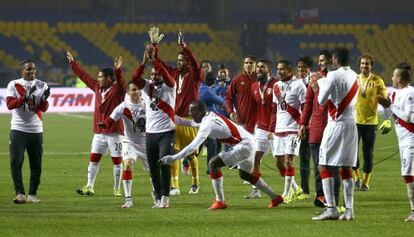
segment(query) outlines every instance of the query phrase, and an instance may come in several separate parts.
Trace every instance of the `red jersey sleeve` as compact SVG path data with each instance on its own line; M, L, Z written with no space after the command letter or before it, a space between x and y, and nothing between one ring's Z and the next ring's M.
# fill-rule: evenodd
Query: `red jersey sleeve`
M273 131L275 131L276 123L276 117L277 109L277 105L276 103L272 103L272 107L271 118L269 126L269 131L275 132Z
M173 77L170 74L164 65L160 61L156 59L153 63L155 70L157 71L163 76L164 82L168 87L174 87L175 85L175 81Z
M236 84L237 78L233 78L233 79L231 82L230 86L228 86L225 96L225 106L228 114L232 113L234 112L233 105L234 94L235 94L237 90L236 89Z
M303 108L302 114L300 122L301 126L302 125L308 126L312 113L313 104L314 98L314 93L310 85L309 85L306 92L305 101Z
M16 98L17 97L8 96L6 99L6 103L9 110L11 110L17 108L18 108L24 104L24 97Z
M83 70L78 62L74 61L73 60L70 64L72 71L87 85L90 89L94 90L98 82L95 80L87 73Z
M122 101L125 96L126 92L126 83L124 77L123 72L121 68L115 68L115 75L117 83L119 95Z
M142 76L144 73L145 66L140 64L135 69L132 76L132 81L139 89L143 89L145 85L145 81L142 77Z
M180 46L182 49L188 61L192 71L194 72L194 77L193 77L195 81L200 82L203 80L204 76L204 71L202 70L200 65L197 60L195 56L190 49L186 44L184 44Z

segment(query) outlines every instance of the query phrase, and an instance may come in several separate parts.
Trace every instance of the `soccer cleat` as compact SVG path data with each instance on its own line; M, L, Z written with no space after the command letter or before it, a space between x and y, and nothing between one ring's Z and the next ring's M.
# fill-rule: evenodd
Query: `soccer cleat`
M180 195L180 190L174 187L171 187L170 190L169 194L172 196L176 195Z
M346 212L344 211L348 210L342 205L338 206L337 205L337 209L338 213L342 214Z
M249 182L245 180L244 179L243 184L250 184L250 182Z
M369 186L365 184L362 184L361 187L361 189L359 190L364 191L368 191L369 190Z
M274 199L272 199L268 206L268 208L274 208L278 206L280 204L284 202L284 200L282 196L280 195L279 195Z
M81 189L76 190L77 193L84 196L93 196L94 194L94 190L91 188L93 187L87 186L86 185Z
M192 185L189 191L189 194L198 194L199 192L200 187L197 185Z
M27 200L25 196L23 194L19 194L13 199L13 203L16 204L25 204Z
M120 189L114 189L114 196L117 197L122 197L122 194Z
M303 201L309 200L310 199L310 195L302 192L301 194L300 192L300 194L296 196L296 200Z
M259 189L255 189L255 187L249 194L244 197L246 199L256 199L261 198L261 194Z
M360 191L361 189L361 182L358 178L355 182L354 186L354 190L356 191Z
M283 200L284 205L285 204L289 204L293 202L294 201L292 197L289 195L285 196L282 196Z
M32 203L37 204L35 203L40 203L40 199L35 195L28 195L27 199L27 203Z
M346 209L344 213L340 215L339 220L342 220L349 221L354 219L354 215L352 209Z
M318 221L325 220L338 220L338 219L340 215L337 211L336 208L328 208L321 214L312 218L312 220Z
M132 197L131 199L131 197L127 197L125 200L125 202L122 206L122 208L129 208L133 207Z
M227 204L224 202L219 201L215 200L212 205L208 208L208 211L218 210L221 209L225 209L227 208Z
M152 207L153 209L162 208L161 204L161 200L155 200L155 202L153 206Z
M161 199L160 204L161 208L169 208L169 197L167 196L162 196Z
M322 207L322 208L326 207L326 202L324 196L317 196L316 198L315 196L314 205L317 207Z
M414 222L414 213L411 213L405 220L405 222Z

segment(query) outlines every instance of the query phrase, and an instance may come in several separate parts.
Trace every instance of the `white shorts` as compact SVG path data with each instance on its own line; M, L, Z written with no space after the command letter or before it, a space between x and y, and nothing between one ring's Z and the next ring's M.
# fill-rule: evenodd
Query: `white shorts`
M236 167L251 174L253 168L255 152L255 147L256 145L254 141L248 139L244 139L239 143L231 147L226 150L219 153L219 157L223 160L224 164L232 168Z
M113 133L111 134L94 134L93 140L92 143L91 153L95 153L105 155L109 147L109 149L110 153L112 157L121 157L122 155L122 135Z
M414 176L414 144L410 144L412 145L404 145L399 147L400 151L401 171L402 176Z
M137 160L137 158L141 160L143 165L143 169L146 171L149 171L149 167L146 152L146 144L137 144L125 141L123 141L122 144L123 160L131 159L135 161Z
M358 139L357 128L355 123L349 124L328 123L324 131L323 136L320 147L319 158L319 164L329 166L341 166L354 167L356 166L358 146Z
M271 132L269 132L259 128L256 128L254 134L254 135L256 139L256 151L267 153L269 149L270 148L273 153L273 141L268 139L268 137Z
M301 142L297 134L289 134L282 136L274 135L273 138L273 156L293 155L297 156L299 153L300 142Z

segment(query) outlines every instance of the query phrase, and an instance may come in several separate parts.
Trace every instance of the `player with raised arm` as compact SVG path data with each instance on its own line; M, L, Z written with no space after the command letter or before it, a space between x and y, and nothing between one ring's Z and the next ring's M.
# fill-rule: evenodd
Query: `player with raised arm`
M95 99L93 129L94 136L92 142L92 146L90 156L90 160L88 168L88 176L87 183L83 188L76 190L79 195L90 196L94 195L94 185L99 169L99 163L103 155L109 150L112 158L114 183L113 187L115 196L122 196L120 188L122 165L122 142L121 137L123 133L123 126L121 121L115 122L111 126L104 128L100 128L98 124L108 118L112 112L124 99L126 91L126 87L121 68L123 62L122 57L115 58L114 64L115 70L111 68L105 68L101 69L96 80L82 69L78 62L74 60L74 58L70 52L67 52L67 57L72 71L95 93Z
M207 112L207 107L202 101L195 101L190 106L190 112L192 117L196 123L201 123L196 138L186 147L178 153L174 155L166 156L159 161L165 165L190 154L208 138L216 139L226 144L232 144L231 148L221 152L217 156L213 157L209 163L210 174L216 198L213 204L207 210L226 209L227 205L225 201L223 189L223 176L221 171L221 167L227 166L239 169L239 176L243 179L256 186L263 192L269 195L271 201L268 207L271 208L278 206L283 200L282 196L275 194L260 176L252 173L255 149L255 140L253 136L239 125L238 125L221 115L211 112Z
M169 208L170 182L171 178L170 165L158 164L158 160L167 155L173 154L173 145L175 130L175 117L174 110L176 98L176 84L173 78L165 67L155 56L155 48L152 46L147 46L143 58L142 62L134 71L132 81L138 88L143 90L143 95L146 113L146 143L147 155L154 192L155 199L153 208ZM145 65L150 60L153 65L151 72L151 81L141 78L144 73ZM157 37L156 42L159 43L161 39Z
M400 63L393 72L392 81L393 86L395 89L391 95L391 99L378 96L378 102L385 108L389 108L387 112L391 112L394 118L396 132L397 134L400 153L401 169L401 174L406 184L409 202L410 202L411 212L409 216L404 220L407 222L414 222L414 88L410 85L412 74L410 66L405 63Z
M354 214L353 207L354 182L352 175L352 167L356 165L357 147L357 130L355 122L355 105L357 96L358 88L357 74L349 67L349 50L345 48L337 48L333 53L332 59L335 70L328 73L326 77L322 78L319 74L312 77L310 84L314 91L319 91L318 98L318 102L322 105L327 103L329 116L327 125L324 131L320 147L319 162L319 169L326 201L327 205L327 209L321 214L312 218L314 220L335 220L339 218L341 220L354 220ZM342 179L346 211L341 216L337 210L334 194L334 180L331 167L340 167L340 175Z
M163 37L163 34L159 35L158 28L154 27L148 32L152 43L155 48L155 58L162 63L169 73L174 78L176 85L176 100L175 113L177 116L189 118L189 111L188 109L191 102L199 99L199 88L204 77L204 72L202 69L193 53L185 42L181 29L178 34L178 44L181 50L177 57L177 67L172 67L162 62L158 53L158 43L156 43L156 39ZM186 126L177 126L176 129L174 149L178 152L192 141L196 135L198 129ZM189 157L182 157L188 159L190 166L192 178L192 185L189 191L190 194L197 194L199 191L199 169L198 160L195 154L189 154ZM171 195L180 195L179 184L179 170L180 164L178 160L171 165L172 182Z
M122 142L123 160L124 162L123 167L124 167L122 175L124 189L125 201L123 208L129 208L133 206L132 193L132 176L133 168L136 162L137 158L141 160L143 164L144 170L149 171L149 167L147 159L145 127L146 123L145 114L145 105L141 98L141 93L137 86L132 82L129 81L127 91L129 98L116 107L110 116L111 117L106 118L104 122L98 124L99 127L104 129L111 126L112 124L121 119L124 126L124 136Z

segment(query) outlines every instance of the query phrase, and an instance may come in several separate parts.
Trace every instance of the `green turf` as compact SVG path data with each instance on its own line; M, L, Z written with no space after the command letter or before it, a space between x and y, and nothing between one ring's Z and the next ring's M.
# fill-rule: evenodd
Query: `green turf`
M246 200L242 197L250 191L250 185L243 185L235 170L224 169L224 189L229 208L223 211L207 212L206 210L213 200L214 196L210 181L205 174L205 157L201 158L200 180L201 184L200 195L187 195L191 182L191 177L181 175L181 195L171 197L171 209L151 209L152 205L148 175L142 169L141 163L134 171L133 193L135 206L128 210L120 209L124 199L112 197L112 165L108 156L101 161L101 169L97 179L94 197L81 197L74 191L85 184L88 164L88 153L92 136L91 127L93 119L72 117L54 114L45 114L44 119L45 126L44 141L43 173L39 193L42 203L35 205L16 205L11 202L14 195L10 174L8 156L8 136L10 119L9 115L0 115L0 236L89 236L93 235L142 236L316 236L408 236L414 231L414 225L402 221L410 212L405 186L400 176L399 159L398 155L374 167L374 173L371 183L371 190L367 192L357 192L355 196L355 220L351 222L328 221L324 222L315 222L310 219L318 209L313 206L312 202L298 202L268 210L267 205L269 201L267 197L255 200ZM393 130L389 135L377 135L375 160L378 161L397 151L395 134ZM282 180L276 172L263 166L262 171L264 178L276 191L281 192L283 188ZM28 174L28 163L27 158L24 165L24 179L27 188ZM265 157L264 163L273 167L275 161L270 157Z

